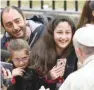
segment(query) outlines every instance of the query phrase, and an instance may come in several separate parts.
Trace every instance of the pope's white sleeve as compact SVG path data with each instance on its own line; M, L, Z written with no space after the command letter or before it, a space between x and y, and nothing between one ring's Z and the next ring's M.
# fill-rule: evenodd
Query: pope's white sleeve
M71 79L72 81L71 75L69 75L61 86L60 86L59 90L70 90L71 86L70 88L71 84Z

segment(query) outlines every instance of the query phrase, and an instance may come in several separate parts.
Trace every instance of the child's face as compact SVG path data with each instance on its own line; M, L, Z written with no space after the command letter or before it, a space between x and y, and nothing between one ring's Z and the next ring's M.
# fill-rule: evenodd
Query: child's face
M29 55L27 54L27 50L25 49L21 49L23 50L16 51L12 51L12 62L13 62L15 67L21 67L22 69L26 68L29 63Z
M59 50L63 50L70 44L72 37L72 31L71 27L68 22L64 21L66 22L60 22L57 26L54 31L54 38L56 45L56 46Z

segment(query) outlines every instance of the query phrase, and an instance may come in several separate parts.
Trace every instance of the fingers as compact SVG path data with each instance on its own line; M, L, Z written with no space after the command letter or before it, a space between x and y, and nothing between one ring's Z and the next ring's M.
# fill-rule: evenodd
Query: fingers
M60 75L60 77L63 76L64 72L58 72L57 74L58 78Z
M57 63L58 64L54 66L50 71L50 73L51 79L55 80L56 78L61 77L64 75L66 63L66 58L62 59L59 59Z
M53 71L57 73L61 71L63 72L65 69L66 68L62 65L58 66L52 69L51 71L53 72Z
M2 67L1 66L1 70L4 76L6 77L7 76L6 69Z
M10 70L8 69L6 69L7 75L8 73L8 78L12 78L12 74Z
M12 74L13 78L15 76L23 76L24 72L26 71L20 68L16 68L12 70Z
M22 76L23 76L24 73L21 71L17 72L20 74L17 75Z
M12 75L9 69L6 69L2 67L1 69L4 77L4 79L12 78Z
M50 72L50 74L53 80L59 77L60 75L60 77L64 75L65 67L66 66L60 65L58 66L53 68Z
M25 70L24 69L18 68L17 67L17 71L23 72L24 74Z

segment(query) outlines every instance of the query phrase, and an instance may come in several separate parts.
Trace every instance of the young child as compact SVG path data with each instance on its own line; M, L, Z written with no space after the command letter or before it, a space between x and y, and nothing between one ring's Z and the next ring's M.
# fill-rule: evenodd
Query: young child
M8 46L8 50L10 51L11 55L11 59L15 69L13 69L12 73L13 77L18 75L19 76L23 76L23 74L24 70L22 69L24 69L28 66L29 62L29 46L27 42L25 40L21 39L15 39L11 40Z
M27 71L27 67L29 63L29 49L30 49L28 44L27 41L26 41L22 39L14 39L12 40L11 40L8 46L8 50L10 51L11 55L11 60L13 64L13 68L14 68L12 71L12 78L15 78L15 84L9 87L8 90L18 90L19 87L19 90L23 90L20 88L24 87L22 85L23 78L25 74Z
M45 44L44 42L44 38L40 39L36 44L31 50L30 57L29 54L29 47L26 41L19 39L17 39L11 40L8 46L8 49L11 53L11 59L14 66L14 69L12 71L12 77L14 77L16 82L14 83L16 84L14 84L7 89L10 90L39 90L39 89L43 84L44 83L43 80L44 76L56 63L56 53L55 48L52 43L48 43L48 37ZM29 60L29 56L30 58L30 63ZM50 40L52 39L50 38L49 38Z

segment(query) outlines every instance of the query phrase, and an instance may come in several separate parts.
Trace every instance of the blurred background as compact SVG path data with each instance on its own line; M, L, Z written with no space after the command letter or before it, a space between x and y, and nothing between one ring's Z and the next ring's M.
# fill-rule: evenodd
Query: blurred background
M45 15L53 13L56 14L63 15L67 15L72 18L76 25L77 25L79 18L80 17L83 6L86 0L0 0L1 4L0 11L1 13L1 10L7 6L16 6L22 9L26 17L29 18L31 15L36 14L47 14ZM2 34L4 30L1 28L1 32Z

